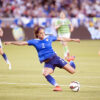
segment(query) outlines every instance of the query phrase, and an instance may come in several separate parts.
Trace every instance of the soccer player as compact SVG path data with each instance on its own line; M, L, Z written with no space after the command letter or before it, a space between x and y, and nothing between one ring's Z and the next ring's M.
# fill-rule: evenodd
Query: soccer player
M12 42L5 42L5 45L11 44L16 45L20 45L18 46L25 45L34 46L36 49L37 50L39 59L42 64L44 62L43 74L45 78L46 78L48 82L55 86L56 87L52 90L57 91L62 91L61 87L57 84L55 80L50 74L52 74L54 71L56 67L58 67L64 69L70 73L72 74L75 73L75 63L72 61L69 62L69 64L61 58L58 56L57 55L54 51L52 47L52 42L57 40L58 41L67 41L67 42L71 41L80 42L80 40L78 39L63 38L59 37L61 38L54 36L48 36L46 37L45 35L44 28L40 27L35 29L35 33L34 33L36 37L36 39L32 39L27 41L16 42L18 41Z
M1 40L1 38L3 35L3 31L0 27L0 55L2 55L2 56L6 62L9 66L9 70L11 70L11 64L6 55L3 51Z
M67 18L66 17L65 13L62 11L61 10L60 17L56 22L55 25L56 31L57 29L58 35L59 37L63 37L70 38L71 34L71 33L73 30L74 29L69 19ZM63 42L65 41L61 42L64 48L64 58L68 60L68 61L73 60L74 60L74 56L70 56L68 47L67 42Z

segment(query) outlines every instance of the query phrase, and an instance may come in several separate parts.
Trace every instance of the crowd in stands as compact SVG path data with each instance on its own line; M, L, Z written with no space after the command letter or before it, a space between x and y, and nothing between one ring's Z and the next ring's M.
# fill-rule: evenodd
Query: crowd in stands
M12 27L20 25L24 27L30 27L32 28L37 24L41 25L47 28L46 32L47 31L50 33L51 28L53 31L52 23L53 25L54 19L58 18L61 11L65 11L64 12L66 15L71 21L74 27L78 27L81 25L85 25L89 31L92 35L91 36L93 35L93 39L97 39L96 36L98 36L91 33L99 33L100 35L100 0L0 0L0 26L3 27ZM12 19L14 20L9 20L7 19ZM100 40L100 36L99 34L99 38ZM6 21L5 19L6 17ZM5 21L5 23L3 22ZM4 21L3 20L4 18ZM52 34L52 31L51 32Z
M58 17L61 10L64 10L66 14L66 16L75 17L80 17L78 18L87 16L90 17L100 17L100 0L0 0L0 15L1 19L3 17L11 17L18 18L22 16L30 17L34 18L35 17Z

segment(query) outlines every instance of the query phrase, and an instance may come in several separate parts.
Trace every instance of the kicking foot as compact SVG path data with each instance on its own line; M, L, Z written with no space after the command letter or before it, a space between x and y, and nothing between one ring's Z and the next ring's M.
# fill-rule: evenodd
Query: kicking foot
M75 60L75 56L71 56L69 57L65 57L65 58L68 62L73 61Z
M60 86L56 86L53 90L54 91L62 91L61 87Z

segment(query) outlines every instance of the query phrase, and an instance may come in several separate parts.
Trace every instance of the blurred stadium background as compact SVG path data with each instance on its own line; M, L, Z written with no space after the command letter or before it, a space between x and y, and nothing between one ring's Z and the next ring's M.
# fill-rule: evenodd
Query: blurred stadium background
M17 28L20 26L23 28L26 35L25 36L21 35L24 37L18 40L20 40L25 38L26 37L27 39L31 37L30 35L32 32L32 30L31 29L37 24L38 24L46 28L46 34L57 34L56 31L53 26L57 18L59 17L60 11L64 11L66 15L71 21L76 30L72 33L72 37L76 37L74 36L84 39L100 39L100 0L36 0L0 0L0 26L4 28L4 30L6 30L3 40L13 40L13 37L9 36L10 38L10 39L6 39L6 35L8 37L7 33L8 34L10 35L12 33L16 35L18 35L19 31L21 31L20 33L23 31ZM18 30L18 32L13 33L17 30ZM12 32L12 29L13 30L15 31ZM28 28L29 30L27 30ZM31 31L29 31L30 29ZM18 36L14 36L16 37ZM8 29L10 30L7 30ZM76 31L77 30L79 31ZM81 31L82 30L84 31Z
M0 100L100 100L100 56L98 56L98 52L100 49L100 0L0 0L0 27L2 27L4 31L4 36L2 39L3 41L26 40L33 38L33 30L34 26L38 24L43 26L46 30L45 29L46 34L52 34L57 35L57 33L53 26L60 13L62 10L66 13L66 17L68 17L71 21L75 29L72 33L71 37L75 38L79 38L81 39L81 43L80 44L74 43L69 43L69 48L72 55L75 55L75 60L77 67L76 74L72 75L69 74L62 70L58 69L56 69L54 74L53 75L59 84L62 86L63 90L62 92L53 92L52 89L53 88L45 79L42 75L41 71L43 66L39 63L36 51L33 47L21 46L20 47L11 45L7 46L3 45L3 48L6 53L12 64L12 70L10 71L9 72L8 67L5 63L2 57L0 55ZM80 82L81 86L81 88L79 92L72 92L68 87L69 83L74 80ZM54 50L55 50L60 57L63 57L63 49L62 45L58 42L54 42L53 45Z

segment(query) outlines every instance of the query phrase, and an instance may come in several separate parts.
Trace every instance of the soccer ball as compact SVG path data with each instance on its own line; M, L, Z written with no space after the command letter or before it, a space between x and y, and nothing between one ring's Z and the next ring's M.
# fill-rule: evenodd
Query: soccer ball
M72 81L74 82L71 82L69 86L72 91L77 92L80 90L80 83L76 81Z

